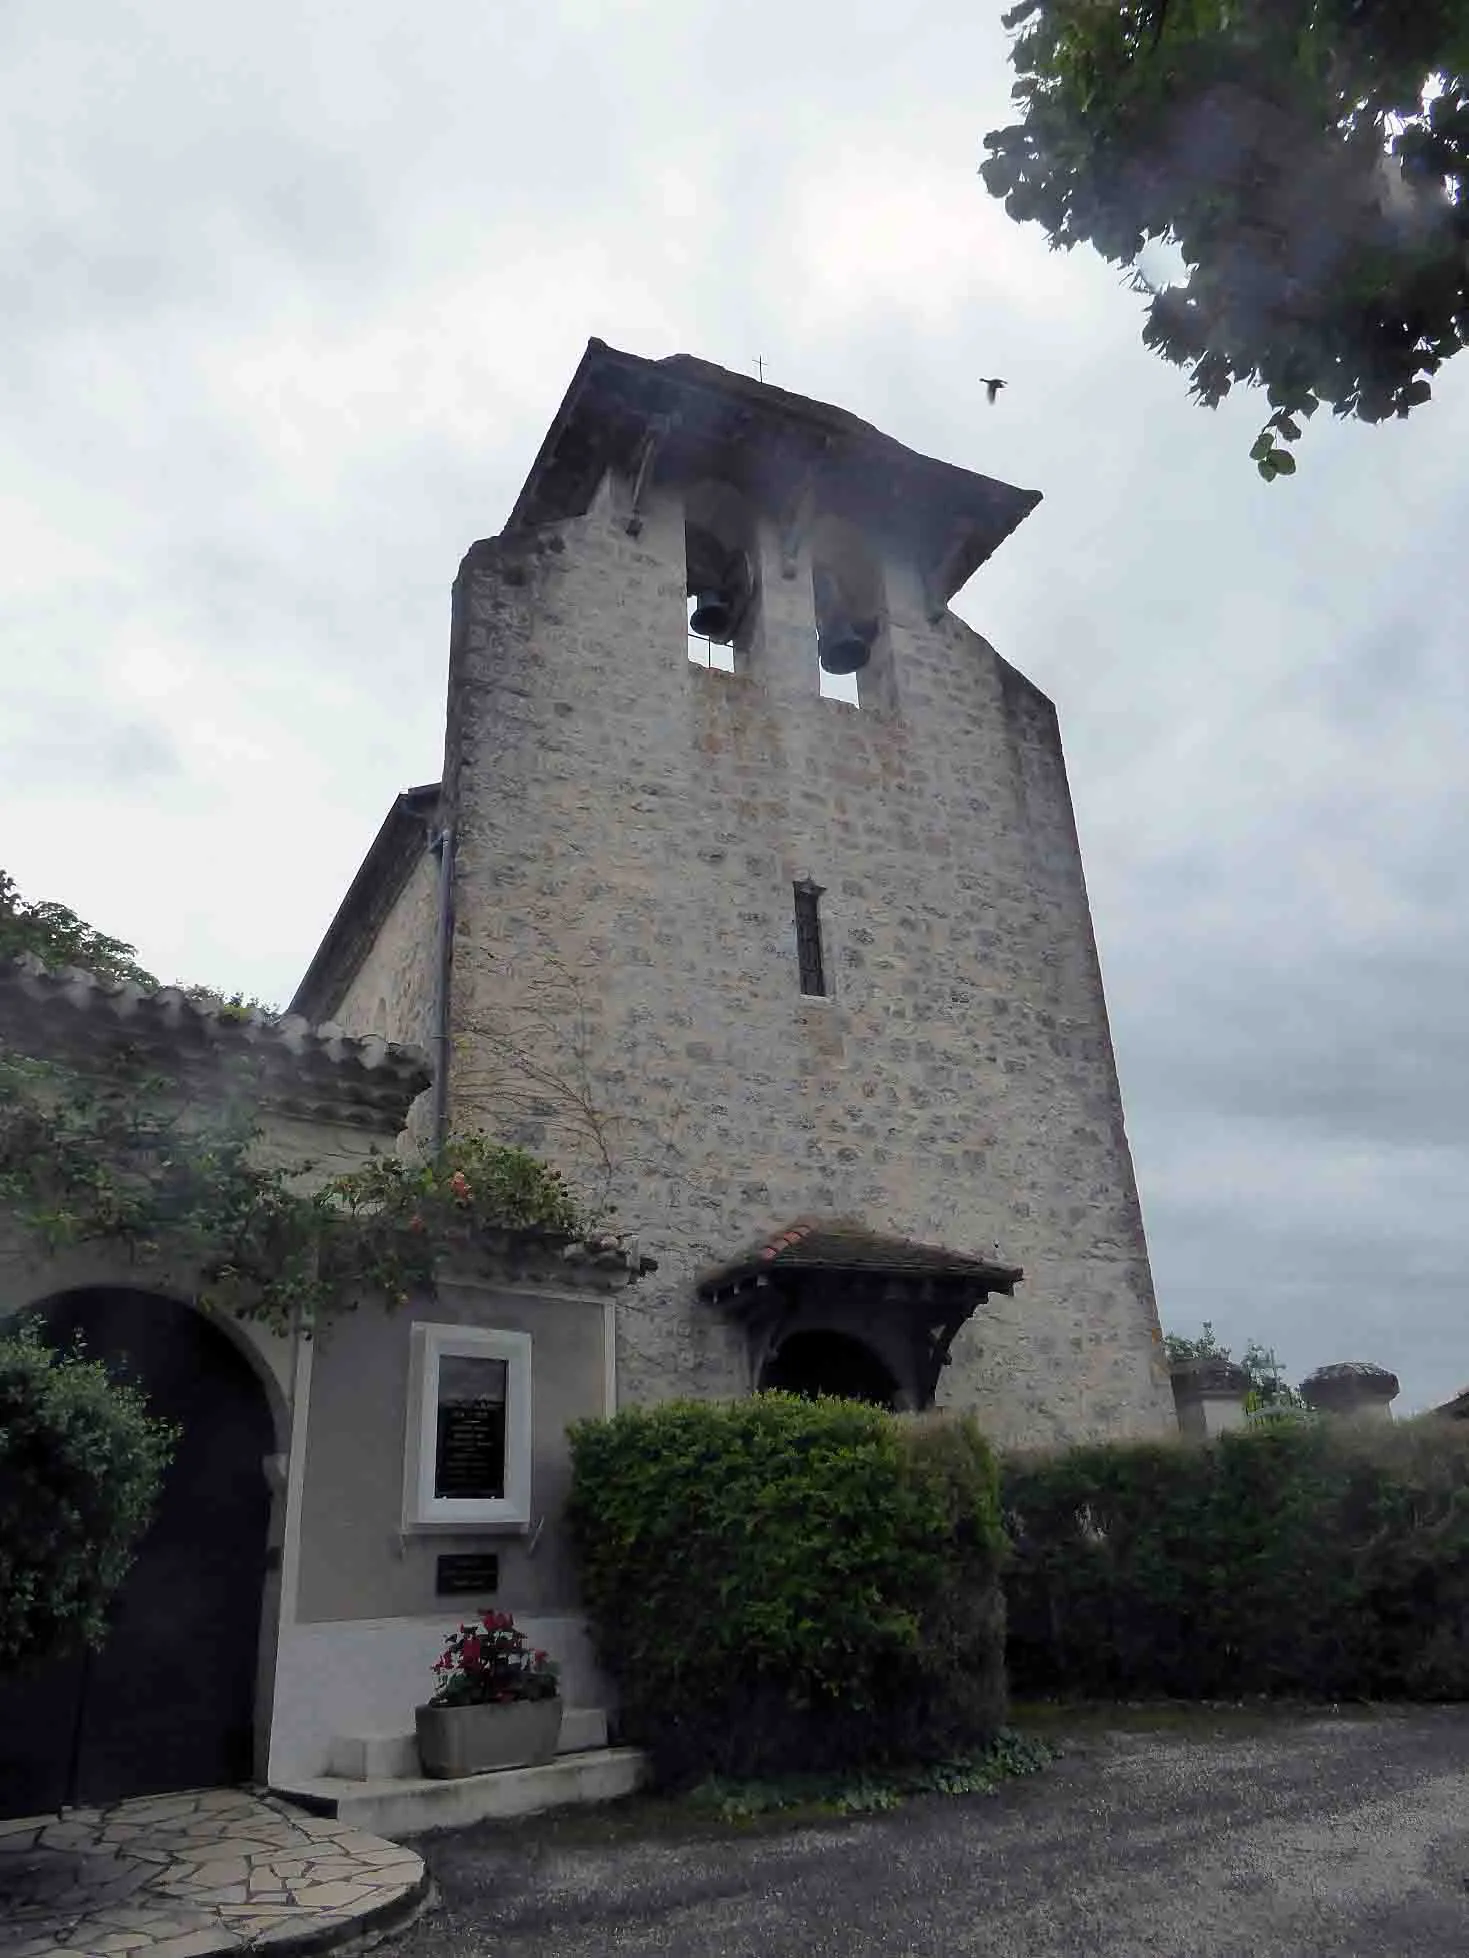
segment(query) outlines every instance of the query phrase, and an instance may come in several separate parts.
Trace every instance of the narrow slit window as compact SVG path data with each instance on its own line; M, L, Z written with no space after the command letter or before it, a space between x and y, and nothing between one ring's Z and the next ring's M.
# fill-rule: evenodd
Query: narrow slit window
M826 989L819 909L822 888L809 881L794 885L796 934L801 994L825 996Z

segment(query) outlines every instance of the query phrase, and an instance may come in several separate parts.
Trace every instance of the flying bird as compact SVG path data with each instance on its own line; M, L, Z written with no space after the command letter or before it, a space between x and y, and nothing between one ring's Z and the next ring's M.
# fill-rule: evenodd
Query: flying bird
M1007 384L1005 380L997 378L981 378L981 384L986 388L989 405L994 405L1000 392Z

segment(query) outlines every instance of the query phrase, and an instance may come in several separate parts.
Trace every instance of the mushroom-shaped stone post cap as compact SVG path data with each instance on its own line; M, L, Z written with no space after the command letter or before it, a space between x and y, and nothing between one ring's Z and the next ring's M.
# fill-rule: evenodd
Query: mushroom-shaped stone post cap
M1245 1398L1251 1387L1251 1377L1243 1367L1232 1361L1219 1356L1201 1356L1176 1360L1170 1362L1170 1376L1177 1394L1195 1398Z
M1386 1413L1389 1404L1400 1392L1400 1383L1395 1373L1369 1362L1349 1361L1319 1367L1301 1383L1301 1393L1308 1406L1322 1412L1337 1414L1368 1412Z

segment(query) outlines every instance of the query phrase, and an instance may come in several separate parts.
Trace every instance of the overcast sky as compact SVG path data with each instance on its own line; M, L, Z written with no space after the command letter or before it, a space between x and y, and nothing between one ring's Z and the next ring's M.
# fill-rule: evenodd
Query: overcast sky
M1000 4L629 0L260 1L246 13L177 0L8 0L0 10L0 858L29 896L54 898L129 941L157 974L287 999L396 790L439 774L449 587L464 547L499 528L589 334L652 357L685 350L848 407L916 448L1045 492L1045 501L956 607L1059 703L1165 1326L1275 1343L1293 1378L1323 1361L1368 1357L1401 1373L1399 1411L1440 1401L1469 1378L1466 806L1469 802L1469 359L1407 425L1310 428L1296 482L1263 485L1246 458L1265 409L1242 395L1212 417L1138 340L1139 303L1097 259L1057 256L985 194L976 174L984 132L1009 118ZM1010 380L993 410L976 377Z

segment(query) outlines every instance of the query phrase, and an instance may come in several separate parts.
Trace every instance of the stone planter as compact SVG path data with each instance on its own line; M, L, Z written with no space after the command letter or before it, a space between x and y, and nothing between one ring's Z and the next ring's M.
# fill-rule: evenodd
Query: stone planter
M436 1778L454 1778L514 1767L544 1764L554 1756L560 1732L563 1702L559 1696L548 1699L453 1707L417 1706L415 1716L420 1761L424 1775Z

